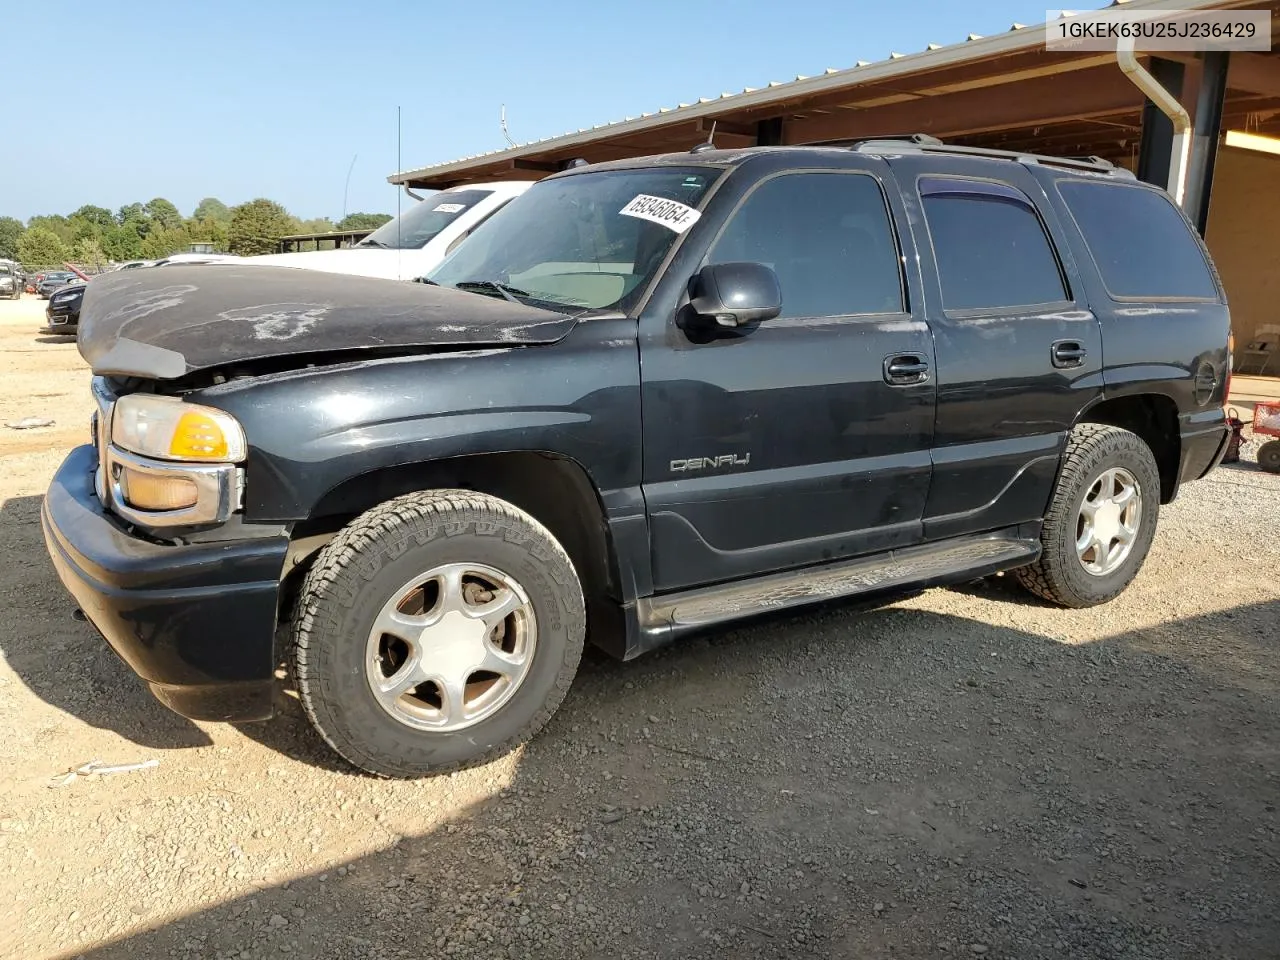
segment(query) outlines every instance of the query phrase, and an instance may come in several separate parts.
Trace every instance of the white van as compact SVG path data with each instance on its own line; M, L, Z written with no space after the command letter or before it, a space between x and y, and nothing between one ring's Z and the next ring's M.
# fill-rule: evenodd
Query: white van
M428 274L462 240L500 208L530 187L530 181L488 183L455 187L432 194L351 247L342 249L265 255L248 258L252 263L296 267L337 273L411 281Z

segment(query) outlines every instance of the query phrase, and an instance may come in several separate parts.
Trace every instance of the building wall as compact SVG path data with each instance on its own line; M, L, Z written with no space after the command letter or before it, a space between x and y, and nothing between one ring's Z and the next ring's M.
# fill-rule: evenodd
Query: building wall
M1224 147L1219 152L1215 169L1206 241L1224 283L1231 309L1237 356L1262 324L1280 324L1280 156L1255 151ZM1280 356L1271 362L1277 368L1266 372L1280 376Z

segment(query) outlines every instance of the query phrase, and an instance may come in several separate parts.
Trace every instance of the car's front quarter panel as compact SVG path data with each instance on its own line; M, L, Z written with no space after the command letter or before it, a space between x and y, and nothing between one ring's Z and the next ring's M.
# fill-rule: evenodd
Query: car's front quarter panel
M635 322L621 318L586 321L558 344L533 347L484 348L374 360L232 381L191 394L188 399L222 408L240 420L249 442L244 513L252 522L288 522L307 518L324 495L346 481L390 467L498 452L547 452L574 460L585 469L606 505L638 500L640 430Z

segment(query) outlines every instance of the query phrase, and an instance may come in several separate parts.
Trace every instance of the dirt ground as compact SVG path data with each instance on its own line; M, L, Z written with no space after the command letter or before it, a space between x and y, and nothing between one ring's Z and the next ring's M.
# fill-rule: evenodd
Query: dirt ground
M0 958L41 958L758 957L1259 958L1280 956L1280 630L1280 481L1243 462L1189 488L1163 514L1155 548L1137 584L1115 603L1090 611L1059 611L1030 600L1002 579L927 594L879 611L828 610L718 633L625 665L589 654L564 706L541 736L521 752L481 769L423 782L380 782L345 769L311 732L288 690L274 722L240 726L189 723L159 706L86 624L78 622L46 559L37 520L40 498L61 456L87 436L88 378L72 343L39 337L42 302L0 303L0 873ZM111 763L159 760L156 768L50 787L50 779L95 758ZM2 426L31 415L55 419L54 427L20 432Z

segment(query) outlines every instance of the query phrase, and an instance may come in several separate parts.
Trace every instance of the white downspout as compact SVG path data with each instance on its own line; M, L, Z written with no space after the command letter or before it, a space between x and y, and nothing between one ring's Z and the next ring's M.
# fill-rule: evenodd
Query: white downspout
M1137 60L1134 50L1134 38L1119 38L1117 48L1117 61L1120 68L1129 78L1171 121L1174 132L1167 189L1179 206L1183 206L1191 146L1191 120L1186 110Z

